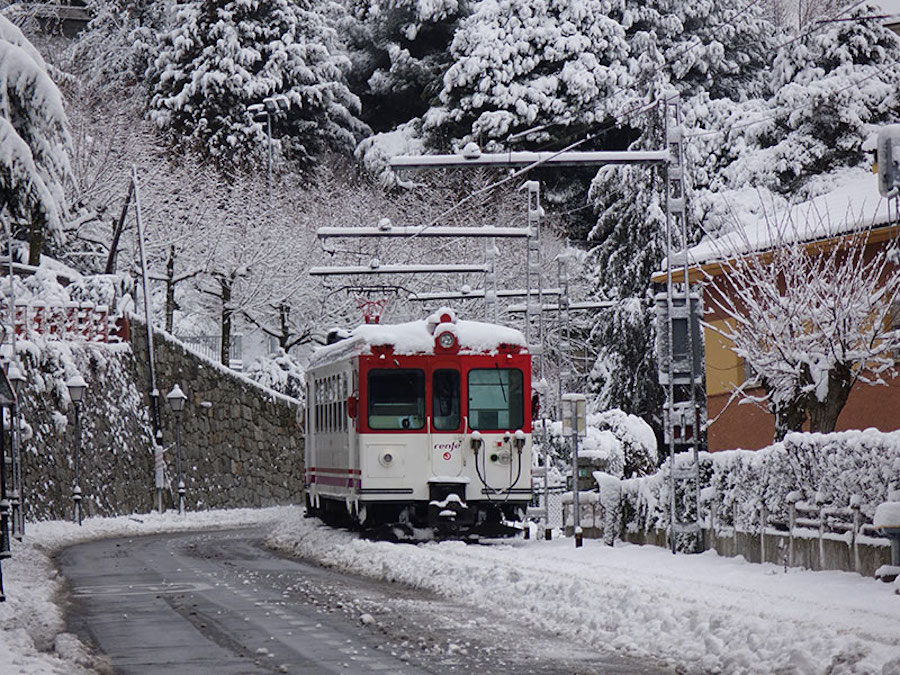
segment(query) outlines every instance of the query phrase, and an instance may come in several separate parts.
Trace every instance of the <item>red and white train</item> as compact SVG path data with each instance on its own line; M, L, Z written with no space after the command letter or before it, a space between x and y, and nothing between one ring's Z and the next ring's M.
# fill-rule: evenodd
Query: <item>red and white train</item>
M345 338L316 350L307 371L306 448L306 495L308 511L330 522L354 521L366 529L401 528L411 535L414 528L429 528L439 534L463 536L498 536L515 532L506 522L521 520L531 497L531 358L522 332L507 327L458 319L452 309L442 309L424 320L395 325L368 324L359 326Z

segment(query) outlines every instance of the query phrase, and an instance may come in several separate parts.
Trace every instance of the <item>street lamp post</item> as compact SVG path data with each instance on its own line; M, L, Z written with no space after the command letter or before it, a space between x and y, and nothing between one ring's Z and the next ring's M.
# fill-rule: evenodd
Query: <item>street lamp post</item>
M87 385L84 379L77 372L66 383L74 409L75 431L75 441L73 457L74 478L72 495L73 499L73 520L77 525L82 525L82 514L81 505L82 495L79 483L79 458L81 447L81 431L80 408Z
M12 430L10 435L11 469L10 477L12 485L11 494L12 520L13 535L20 540L24 535L24 496L21 459L21 434L18 401L24 389L26 379L17 361L13 358L8 366L7 375L15 395L15 400L11 407L11 420Z
M5 430L3 422L6 407L10 407L10 420L12 420L12 407L15 402L15 392L4 368L0 368L0 561L11 557L9 530L9 502L7 498ZM0 602L6 601L3 590L2 570L0 570Z
M167 395L167 400L174 415L175 421L176 455L176 465L178 484L178 508L179 514L184 514L185 485L183 481L180 430L180 422L181 414L184 408L186 396L178 384L175 384L172 389Z
M571 435L572 451L573 524L573 533L576 547L581 547L583 542L583 533L580 522L579 477L578 447L579 437L584 437L586 430L586 395L569 393L562 396L563 435Z
M287 111L290 107L290 99L286 96L282 94L275 94L275 95L264 98L261 103L252 104L247 107L247 111L259 122L259 115L264 115L267 129L267 184L271 190L273 164L272 131L272 115L278 112L282 112Z

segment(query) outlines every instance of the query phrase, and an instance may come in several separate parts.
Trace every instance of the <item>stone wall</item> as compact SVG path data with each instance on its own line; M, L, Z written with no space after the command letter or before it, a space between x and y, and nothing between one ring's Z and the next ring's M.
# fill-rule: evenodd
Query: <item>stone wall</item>
M245 377L190 352L171 336L156 331L154 335L157 386L161 396L160 412L168 475L173 490L177 485L174 417L164 397L177 382L188 398L181 419L181 439L183 479L186 487L186 505L188 509L251 507L301 502L303 487L303 451L302 411L296 400L261 388ZM146 333L143 324L133 322L132 339L141 390L149 391L149 369L146 347ZM171 492L167 490L167 499L171 500Z
M79 482L83 496L84 515L110 515L146 511L150 505L148 489L152 468L151 437L146 409L137 386L137 370L134 357L128 346L49 341L45 343L20 342L18 351L27 379L19 407L23 423L21 451L25 516L28 520L63 519L72 518L72 494L76 440L73 407L65 383L77 370L88 384L81 410L82 425Z
M21 447L26 519L71 519L75 445L74 410L64 382L77 370L88 384L81 410L82 425L79 482L82 491L84 516L144 513L156 507L153 446L149 409L149 376L145 330L141 324L133 324L132 346L50 341L40 343L20 341L18 350L28 380L19 404L25 428ZM189 352L169 336L155 332L158 387L161 393L162 444L165 448L166 484L163 494L166 509L176 503L177 490L173 418L164 397L177 381L188 397L182 417L182 453L187 508L241 507L299 503L302 497L303 443L299 404L294 400L263 389L245 378Z

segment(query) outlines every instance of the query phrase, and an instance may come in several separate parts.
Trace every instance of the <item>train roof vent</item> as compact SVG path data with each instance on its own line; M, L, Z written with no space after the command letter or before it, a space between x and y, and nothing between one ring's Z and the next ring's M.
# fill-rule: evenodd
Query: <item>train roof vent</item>
M442 307L432 314L426 319L427 328L431 334L434 334L435 330L438 325L448 323L453 324L457 324L457 315L454 309L447 307Z
M331 328L326 335L326 345L330 345L346 339L350 337L350 332L341 328Z

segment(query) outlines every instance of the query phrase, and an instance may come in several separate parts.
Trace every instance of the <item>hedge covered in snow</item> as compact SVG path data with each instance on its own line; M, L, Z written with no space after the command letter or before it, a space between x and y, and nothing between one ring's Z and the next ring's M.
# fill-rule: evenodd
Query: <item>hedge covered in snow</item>
M715 500L718 509L717 524L747 530L758 526L762 504L774 519L788 519L789 493L799 491L807 502L821 501L839 506L848 506L853 496L859 497L862 515L871 520L878 505L900 490L900 432L887 433L868 429L828 434L793 433L787 436L784 441L760 450L734 450L700 454L701 502L707 505ZM669 486L670 464L668 459L655 475L623 480L621 487L623 519L626 529L638 532L668 527L670 497ZM675 456L675 467L691 466L692 456L688 453ZM689 495L677 494L677 498L689 500Z
M586 436L579 441L579 457L591 460L594 465L605 473L618 477L644 476L655 471L657 466L657 441L652 429L643 419L616 409L612 409L604 412L588 414L586 421ZM562 468L567 467L571 460L570 438L563 435L562 422L554 421L547 424L547 443L552 456L556 458ZM542 437L541 422L538 422L534 431L535 439L539 442Z

